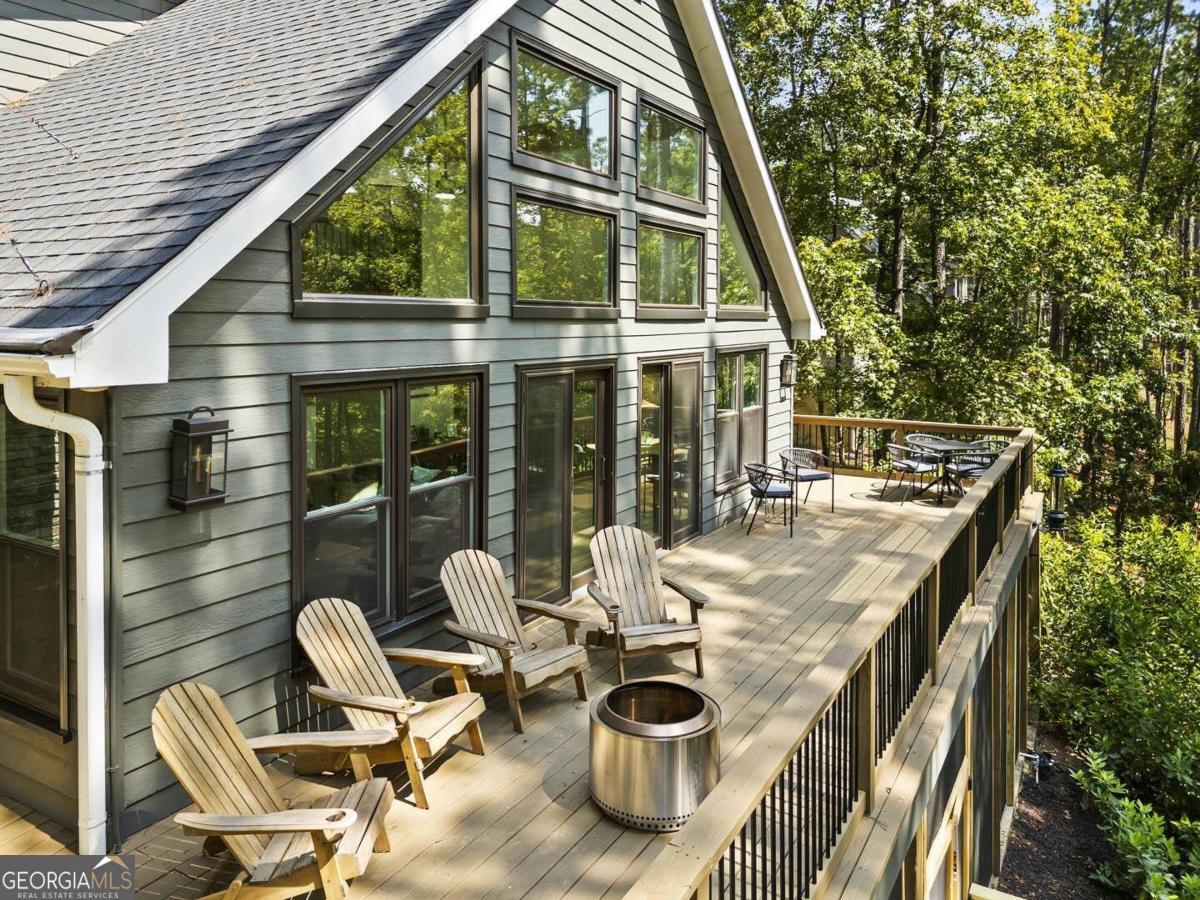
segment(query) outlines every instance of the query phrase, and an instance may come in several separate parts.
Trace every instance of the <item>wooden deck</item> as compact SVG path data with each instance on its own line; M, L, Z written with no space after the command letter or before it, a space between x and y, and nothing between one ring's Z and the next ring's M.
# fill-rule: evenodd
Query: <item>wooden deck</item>
M429 811L412 806L402 766L392 773L402 796L389 821L393 851L374 858L370 870L352 886L354 897L619 897L654 858L664 838L622 828L601 815L587 797L587 704L577 700L570 681L524 700L527 728L523 736L513 733L503 696L490 696L483 725L488 755L457 751L446 756L428 772ZM894 491L885 503L878 500L878 480L838 476L838 511L830 513L826 489L819 485L798 518L794 539L776 517L764 527L761 515L752 536L732 525L692 542L664 559L663 569L710 595L713 601L703 614L706 679L696 682L690 653L629 661L629 677L662 676L701 687L719 702L723 711L722 749L726 767L743 752L774 706L783 701L878 588L921 543L954 501L938 508L930 499L900 505ZM137 855L139 897L196 897L222 887L234 874L234 863L202 857L198 840L186 837L167 820L131 837L124 849ZM275 763L271 770L287 796L313 796L345 783L341 779L295 779L285 763ZM588 682L593 695L615 683L615 655L593 649ZM549 640L559 639L560 627L543 622L534 627Z

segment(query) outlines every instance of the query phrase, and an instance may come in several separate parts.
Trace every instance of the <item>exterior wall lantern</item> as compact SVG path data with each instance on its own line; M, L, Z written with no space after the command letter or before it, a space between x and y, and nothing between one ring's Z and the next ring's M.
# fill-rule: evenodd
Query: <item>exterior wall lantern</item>
M792 389L795 385L796 379L796 369L797 357L791 353L786 353L780 359L780 384L781 388L788 390Z
M1060 461L1056 461L1048 474L1051 480L1051 509L1047 515L1047 530L1056 534L1063 534L1066 529L1066 514L1063 510L1063 500L1062 496L1063 486L1068 473Z
M214 411L209 406L198 406L185 417L175 419L172 426L171 471L168 501L172 507L186 511L202 506L224 503L226 498L225 483L228 437L231 431L227 420L217 418ZM197 418L198 413L208 413L207 417Z

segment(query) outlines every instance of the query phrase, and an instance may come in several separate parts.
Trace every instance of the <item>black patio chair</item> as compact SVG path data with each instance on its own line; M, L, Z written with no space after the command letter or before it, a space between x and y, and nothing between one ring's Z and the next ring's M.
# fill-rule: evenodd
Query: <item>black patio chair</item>
M1008 446L1008 442L997 439L983 439L971 442L971 450L957 456L945 465L946 471L952 484L960 494L965 494L964 480L978 480Z
M782 499L789 503L793 500L794 485L785 480L782 470L777 470L760 463L746 463L745 468L749 483L751 495L751 501L743 515L741 522L745 522L746 515L750 513L750 505L754 507L753 514L747 532L747 537L751 532L760 508L765 500L774 500ZM785 505L785 519L787 514Z
M898 472L900 476L897 484L902 488L905 477L909 477L909 498L911 498L917 476L921 476L923 481L926 474L937 477L939 465L937 461L915 448L889 442L887 446L890 466L888 474L880 494L881 501L885 496L891 479ZM901 506L905 498L901 497Z
M790 481L808 485L803 502L806 504L814 483L828 480L831 484L831 512L835 510L836 491L834 466L832 460L826 455L811 449L792 447L781 451L782 469L784 474Z

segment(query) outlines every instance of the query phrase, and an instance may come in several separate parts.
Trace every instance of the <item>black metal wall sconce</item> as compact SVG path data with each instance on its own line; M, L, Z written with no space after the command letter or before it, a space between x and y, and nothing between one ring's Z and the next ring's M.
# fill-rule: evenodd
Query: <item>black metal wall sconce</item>
M780 386L782 391L791 392L795 385L796 381L796 374L797 358L795 354L791 353L786 353L781 356L779 365L780 381Z
M224 503L227 495L225 490L227 463L228 436L231 432L228 420L217 418L213 408L206 406L198 406L189 412L187 418L177 418L172 423L171 468L168 502L173 508L186 511L205 506ZM198 413L208 413L208 418L197 418Z

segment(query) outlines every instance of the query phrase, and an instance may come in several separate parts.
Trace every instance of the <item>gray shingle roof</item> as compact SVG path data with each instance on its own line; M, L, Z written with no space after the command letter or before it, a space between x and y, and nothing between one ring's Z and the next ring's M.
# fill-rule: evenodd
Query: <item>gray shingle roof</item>
M13 342L14 329L78 330L98 319L465 11L472 0L191 0L68 71L13 106L0 107L0 343Z

